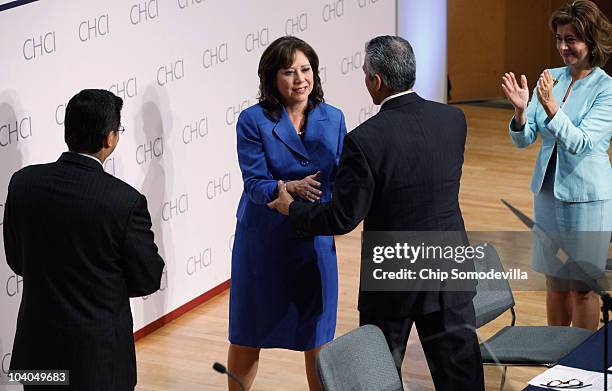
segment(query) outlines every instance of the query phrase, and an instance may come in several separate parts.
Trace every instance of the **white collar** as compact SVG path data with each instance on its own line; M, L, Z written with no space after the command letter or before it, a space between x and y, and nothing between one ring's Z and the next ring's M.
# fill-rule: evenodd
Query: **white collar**
M99 163L99 164L103 166L103 163L96 157L92 155L84 153L78 153L79 155L87 157L92 159Z
M405 91L391 95L384 99L380 104L380 106L384 105L386 102L392 99L415 92L412 90L407 90L409 91Z

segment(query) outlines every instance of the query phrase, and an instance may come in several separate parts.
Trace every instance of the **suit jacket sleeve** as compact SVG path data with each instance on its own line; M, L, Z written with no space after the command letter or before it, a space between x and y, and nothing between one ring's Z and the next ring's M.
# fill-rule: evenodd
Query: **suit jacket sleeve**
M8 265L15 274L22 276L23 274L23 267L21 254L18 250L16 229L13 214L13 210L14 206L12 200L12 179L10 180L8 194L6 202L4 206L3 227L3 236L5 253Z
M152 224L145 197L141 194L136 202L129 218L125 233L124 242L122 248L122 259L127 286L130 297L136 297L146 295L153 293L159 289L164 266L164 262L158 253L158 249L154 241L154 235L151 229Z
M263 205L272 201L277 196L277 182L272 176L268 169L264 151L263 145L257 124L247 112L243 111L240 115L237 124L237 148L239 164L242 174L244 186L244 191L252 202Z
M348 233L356 227L360 221L364 219L369 211L374 192L375 184L373 176L368 163L361 149L350 134L345 138L343 149L332 195L332 199L329 203L313 204L298 202L291 203L289 211L289 219L297 233L301 235L332 235Z

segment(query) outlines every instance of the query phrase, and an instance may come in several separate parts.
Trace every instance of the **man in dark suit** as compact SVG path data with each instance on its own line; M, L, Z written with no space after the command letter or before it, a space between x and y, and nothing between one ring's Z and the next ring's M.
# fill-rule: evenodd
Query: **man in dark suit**
M344 234L350 232L364 219L364 231L465 231L458 200L466 135L466 121L463 113L456 108L422 99L412 90L416 74L414 54L409 43L400 37L383 36L372 39L367 45L364 68L366 86L375 104L381 104L380 112L349 133L345 140L331 202L319 204L295 202L279 182L279 197L269 205L287 215L299 234ZM382 328L400 374L409 332L415 322L437 390L484 390L482 364L476 335L474 331L475 317L472 301L475 291L450 292L446 291L400 292L362 291L359 296L360 325L372 324Z
M69 370L70 387L41 387L45 390L114 391L134 390L136 382L136 366L132 318L128 298L150 294L159 289L164 263L155 244L145 197L129 185L104 172L102 164L115 148L123 129L120 124L121 99L105 90L84 90L72 98L66 107L65 122L65 140L69 149L54 163L28 166L15 173L11 179L4 214L4 243L7 261L11 269L23 278L23 295L18 317L10 370L54 369ZM36 388L26 386L25 390Z

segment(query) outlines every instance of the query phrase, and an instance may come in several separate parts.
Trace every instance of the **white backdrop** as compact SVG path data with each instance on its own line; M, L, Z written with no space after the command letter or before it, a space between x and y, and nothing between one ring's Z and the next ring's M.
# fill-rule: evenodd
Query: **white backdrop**
M362 64L365 41L376 35L396 33L396 2L392 0L320 0L298 1L268 0L217 1L209 0L43 0L0 12L0 180L0 225L9 178L13 172L26 165L54 161L66 149L63 140L63 119L66 102L82 88L106 88L124 98L123 123L126 130L115 153L105 165L105 170L136 187L147 196L157 243L166 264L161 290L149 297L131 300L136 330L228 280L236 209L242 185L235 149L235 120L241 110L255 103L258 83L257 64L265 46L281 35L297 35L311 44L319 54L321 65L320 71L327 102L343 109L349 130L377 112L363 84ZM12 274L5 262L3 246L0 250L0 356L2 372L7 372L22 286L21 278Z

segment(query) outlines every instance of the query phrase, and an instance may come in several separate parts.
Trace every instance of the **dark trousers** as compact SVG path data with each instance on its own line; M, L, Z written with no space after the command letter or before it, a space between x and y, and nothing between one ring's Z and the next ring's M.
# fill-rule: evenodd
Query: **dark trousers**
M389 319L380 319L360 313L360 325L370 324L375 325L383 331L401 378L401 367L405 352L410 332L413 322L416 326L419 336L428 364L436 390L451 391L484 390L484 380L482 362L478 341L475 331L475 315L473 305L470 301L465 304L440 311L418 316Z

